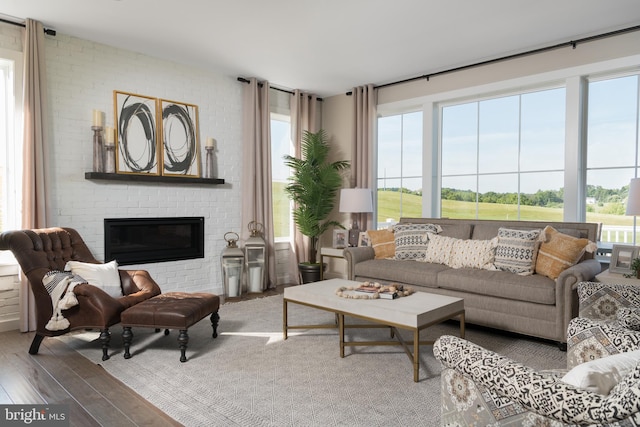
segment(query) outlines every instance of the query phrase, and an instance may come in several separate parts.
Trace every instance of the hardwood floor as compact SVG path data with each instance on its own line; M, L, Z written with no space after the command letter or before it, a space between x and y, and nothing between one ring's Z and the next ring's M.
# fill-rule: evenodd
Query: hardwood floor
M152 405L134 391L110 375L100 366L94 364L60 341L55 339L45 338L40 347L39 354L33 356L27 353L35 333L21 333L17 331L0 332L0 404L69 404L69 426L180 426L180 424ZM251 299L283 293L284 286L258 294L243 296L240 300ZM112 334L120 327L114 326Z

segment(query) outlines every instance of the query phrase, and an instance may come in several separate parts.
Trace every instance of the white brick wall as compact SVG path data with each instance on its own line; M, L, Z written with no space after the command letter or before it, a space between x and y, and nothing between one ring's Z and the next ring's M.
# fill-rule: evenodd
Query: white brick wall
M111 217L205 216L205 258L127 267L148 269L163 291L204 291L223 294L220 271L220 254L225 245L223 234L230 230L241 232L240 207L242 88L233 76L226 76L60 34L55 37L46 37L46 61L52 122L51 148L52 160L52 225L76 227L98 260L103 258L103 218ZM225 179L226 184L222 186L175 184L101 182L84 180L84 173L92 169L92 109L99 109L106 113L105 125L114 126L113 90L179 101L197 105L199 110L199 127L201 142L210 136L218 140L217 163L218 176Z
M127 267L147 269L164 291L204 291L223 294L220 270L220 254L226 243L223 238L226 231L242 232L246 225L240 224L240 198L242 119L242 87L235 76L224 75L68 36L58 33L56 37L46 36L46 59L50 124L51 175L49 179L51 198L51 225L76 227L98 260L103 258L103 219L110 217L204 216L205 220L205 258ZM194 104L199 107L199 130L201 142L210 136L218 140L216 153L218 177L225 179L226 184L221 186L147 183L128 183L84 180L84 173L92 169L92 109L99 109L106 113L106 126L114 126L113 90L129 92ZM20 27L0 24L0 48L21 50L22 37Z

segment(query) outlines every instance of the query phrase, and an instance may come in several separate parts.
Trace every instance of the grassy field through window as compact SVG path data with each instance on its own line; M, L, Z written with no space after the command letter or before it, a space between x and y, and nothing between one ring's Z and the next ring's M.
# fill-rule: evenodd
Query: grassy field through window
M550 208L535 206L521 206L519 219L517 204L482 203L478 205L480 219L491 219L545 221L563 222L563 213L562 208ZM388 221L397 222L401 216L406 217L422 217L422 196L383 190L377 192L378 202L378 224L383 224ZM602 213L612 210L606 203L602 206L593 208L594 212L587 212L587 222L596 222L604 224L603 241L631 243L632 239L629 231L625 235L622 231L607 233L607 229L627 229L633 226L633 217L620 214ZM277 215L278 211L288 206L289 200L283 190L286 183L273 182L274 219L276 220L274 232L276 237L281 236L288 236L290 223L284 220L282 215ZM471 202L443 200L441 217L456 218L475 218L476 203ZM402 212L400 212L400 205L402 199Z

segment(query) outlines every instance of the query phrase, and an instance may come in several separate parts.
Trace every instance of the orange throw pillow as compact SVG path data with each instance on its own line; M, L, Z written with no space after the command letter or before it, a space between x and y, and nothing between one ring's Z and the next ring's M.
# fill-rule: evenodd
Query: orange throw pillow
M374 249L375 255L375 259L393 258L395 255L395 244L394 233L386 229L381 230L367 230L371 247Z
M578 238L559 232L550 226L546 226L543 232L544 240L539 249L535 268L535 272L555 280L563 271L577 263L583 255L585 251L592 252L596 249L596 244L585 238Z

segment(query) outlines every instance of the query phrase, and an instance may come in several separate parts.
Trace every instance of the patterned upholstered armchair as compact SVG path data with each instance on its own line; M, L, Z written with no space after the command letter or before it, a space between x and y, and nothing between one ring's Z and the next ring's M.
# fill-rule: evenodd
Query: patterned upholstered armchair
M567 368L595 359L632 350L640 349L640 325L634 325L635 316L632 310L640 310L640 286L627 284L608 284L596 282L581 282L578 286L579 310L578 316L570 321L567 332Z
M434 355L444 364L441 375L442 411L442 426L555 426L574 425L607 426L640 426L640 363L621 379L607 396L562 382L564 372L552 371L542 372L532 369L463 339L446 335L439 338L434 345Z
M562 380L567 371L578 366L583 368L591 361L614 355L623 356L640 349L640 332L636 331L640 313L633 310L640 307L640 287L631 285L610 285L593 282L583 282L578 285L579 317L572 319L568 328L567 370L555 371L537 371L457 337L443 336L434 343L434 355L444 364L441 375L442 391L442 426L547 426L580 425L640 426L640 363L633 361L628 371L606 395L568 384Z

